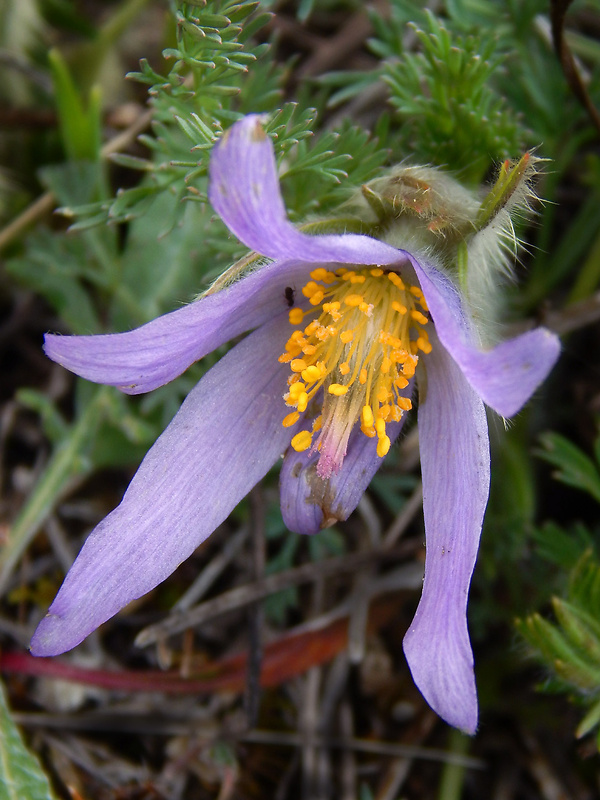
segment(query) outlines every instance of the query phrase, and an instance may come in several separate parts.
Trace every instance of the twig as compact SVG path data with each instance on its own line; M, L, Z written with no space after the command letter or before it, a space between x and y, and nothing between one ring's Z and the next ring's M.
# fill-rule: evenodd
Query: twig
M76 715L28 712L13 712L12 717L17 724L27 727L82 730L115 731L122 733L138 732L147 735L188 735L192 733L208 742L230 739L229 732L215 730L213 725L207 725L206 730L202 730L202 720L190 715L189 719L165 718L158 719L156 714L133 716L131 712L106 714L91 712ZM333 738L317 736L314 740L315 746L395 757L404 757L442 763L454 763L469 769L482 770L488 766L483 760L472 757L463 756L436 748L430 748L354 738ZM235 737L244 742L297 748L302 746L304 741L301 734L257 729Z
M551 17L554 46L560 61L561 66L566 79L574 94L586 110L597 131L600 132L600 114L595 107L585 86L564 35L564 26L566 14L573 0L551 0Z
M9 244L29 227L52 211L56 203L56 198L53 192L48 191L38 198L0 232L0 252ZM148 110L143 113L124 131L109 141L101 148L100 155L105 158L129 145L151 122L153 115L153 110Z
M342 752L340 773L341 793L341 800L353 800L357 794L357 779L356 761L353 749L347 748ZM350 702L346 701L340 706L339 716L340 728L345 739L351 739L354 732L354 722Z
M244 703L249 729L257 725L261 692L260 683L261 668L263 655L262 642L262 631L264 619L264 613L261 603L257 601L249 606L248 613L249 647L247 667L247 677ZM251 516L251 526L252 532L251 541L253 560L253 576L255 581L260 582L264 576L266 559L265 546L265 532L264 503L259 483L250 494Z
M350 17L334 36L324 37L313 53L300 68L298 74L302 78L319 75L340 64L364 42L372 32L371 23L363 8ZM380 13L384 13L389 7L387 3L375 2L375 5L379 7Z
M386 548L392 548L408 527L422 506L423 496L423 487L421 482L419 482L412 494L396 517L394 521L385 532L383 538L383 546Z
M247 538L250 530L244 526L234 534L228 537L219 552L201 572L198 577L175 604L174 609L178 611L185 611L202 598L236 555Z
M199 625L210 619L249 604L287 587L315 581L321 577L353 571L378 559L407 556L414 549L411 543L391 552L389 548L382 548L376 551L349 554L315 563L309 563L267 577L262 580L237 587L183 613L172 614L164 621L146 628L139 633L135 641L136 645L142 647L154 643L165 636L173 635L190 627Z
M589 297L577 302L569 304L559 311L553 311L544 315L542 321L545 326L558 334L563 335L595 323L600 321L600 292L597 292Z
M430 748L354 738L316 737L314 742L316 746L345 750L397 757L405 757L437 762L457 764L469 769L485 769L487 765L481 759L465 756L435 748ZM301 747L303 743L303 738L301 734L276 731L255 730L240 737L245 741L262 744L273 744L282 746Z

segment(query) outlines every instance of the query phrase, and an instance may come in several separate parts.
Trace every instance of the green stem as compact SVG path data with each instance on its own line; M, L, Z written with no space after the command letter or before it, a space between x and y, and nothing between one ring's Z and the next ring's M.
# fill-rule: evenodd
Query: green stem
M576 281L569 296L569 303L573 303L587 298L595 291L600 282L600 237L596 237L584 262L580 270Z
M87 464L82 456L87 445L93 440L98 426L101 422L111 389L107 387L99 387L79 418L70 429L68 436L55 450L27 502L11 527L7 544L0 554L0 596L4 591L15 566L59 500L70 487L73 477L81 477L91 472L91 464Z
M450 762L445 765L442 773L438 795L438 800L460 800L462 793L464 782L465 768L464 764L450 763ZM454 755L463 756L467 754L470 746L470 738L456 729L452 729L449 734L449 744L448 751Z

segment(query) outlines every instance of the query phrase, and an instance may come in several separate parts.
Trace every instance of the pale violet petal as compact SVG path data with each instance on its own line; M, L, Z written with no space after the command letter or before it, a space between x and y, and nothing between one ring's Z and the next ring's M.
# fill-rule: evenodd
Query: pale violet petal
M320 453L297 452L290 447L286 453L280 476L281 509L285 524L290 530L304 534L312 534L323 528L329 527L340 521L346 520L355 509L374 475L385 461L376 454L377 439L366 437L357 424L349 439L347 452L339 472L326 479L319 478L315 469ZM401 422L387 424L386 432L393 444L399 435L405 420L404 416ZM297 430L310 429L309 425L300 423Z
M275 462L287 446L295 429L282 427L281 421L288 411L282 398L289 370L277 360L286 337L289 322L285 314L246 337L210 370L193 390L170 425L147 454L118 508L106 517L90 535L45 618L41 621L30 646L35 656L51 656L73 648L91 632L136 597L142 596L170 575L228 515L234 507Z
M418 420L423 482L426 547L425 575L422 594L414 619L404 639L404 650L414 681L431 707L448 723L471 734L476 730L478 713L472 654L466 616L469 587L477 555L483 519L489 493L490 463L487 423L484 406L451 357L433 338L434 348L427 361L427 386L419 404Z
M488 350L480 350L470 324L462 309L460 295L448 277L434 267L411 256L411 260L427 302L439 339L460 367L465 376L484 402L500 415L510 417L519 411L550 372L560 355L560 342L557 336L544 328L538 328L503 342Z
M281 195L273 147L262 126L260 116L250 114L228 129L213 149L209 170L209 200L226 225L246 246L263 255L274 259L297 258L309 263L331 263L365 265L391 265L397 268L408 261L404 252L380 241L363 235L348 234L312 236L297 230L288 220Z
M150 391L174 379L193 363L229 340L264 323L287 307L286 286L298 291L306 281L309 267L296 260L268 264L232 286L160 317L134 330L117 334L79 336L45 335L45 352L50 358L76 374L91 381L116 386L125 393L134 394Z

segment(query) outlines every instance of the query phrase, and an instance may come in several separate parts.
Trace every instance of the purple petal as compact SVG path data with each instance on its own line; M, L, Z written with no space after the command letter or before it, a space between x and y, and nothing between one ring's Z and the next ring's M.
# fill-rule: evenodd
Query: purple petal
M31 643L33 655L51 656L73 648L92 631L135 598L145 594L170 575L223 520L259 479L267 472L287 446L295 430L280 425L288 410L282 399L289 368L277 360L287 336L288 320L285 314L245 338L206 374L184 403L175 418L148 453L119 506L91 533Z
M87 336L63 336L48 334L45 339L45 352L50 358L75 373L91 381L116 386L128 394L136 394L149 391L163 385L178 376L194 362L232 338L262 324L287 307L285 289L287 285L300 288L307 279L308 268L301 262L295 260L268 265L228 288L199 300L158 318L137 329L125 333Z
M290 447L286 452L280 476L281 509L285 524L290 530L303 534L312 534L337 522L346 520L356 507L374 475L384 461L376 454L377 438L370 438L363 434L358 424L351 435L348 444L348 450L339 473L333 475L328 479L321 479L316 472L316 466L320 453L296 452ZM404 418L399 423L387 423L386 432L393 443L399 435L404 423ZM300 424L297 430L310 429L308 424Z
M560 351L560 341L556 335L543 328L538 328L512 339L507 340L487 351L480 350L475 342L473 333L461 306L460 295L449 279L440 271L430 265L410 257L423 291L440 340L460 367L466 378L484 402L502 416L510 417L518 412L548 375L558 358Z
M448 723L472 734L477 727L477 699L473 668L473 658L468 634L466 612L469 587L476 559L482 524L489 491L490 463L487 421L483 404L446 351L434 342L434 348L427 361L427 388L419 406L419 430L423 480L426 541L426 563L422 596L413 621L404 639L404 650L414 681L431 707Z
M311 236L296 230L287 218L280 190L273 147L261 124L261 117L250 115L235 123L221 138L214 148L209 169L209 200L230 230L248 247L263 255L274 259L299 258L308 263L324 263L394 265L399 266L408 262L404 252L370 237L352 234Z

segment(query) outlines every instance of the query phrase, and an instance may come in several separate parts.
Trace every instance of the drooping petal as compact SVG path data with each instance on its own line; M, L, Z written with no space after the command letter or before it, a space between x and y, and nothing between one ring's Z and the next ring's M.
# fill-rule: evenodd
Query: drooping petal
M482 524L489 491L490 463L487 423L484 406L453 360L437 341L432 341L433 349L427 360L427 384L425 396L420 401L418 419L423 480L426 545L425 575L422 594L414 619L404 639L404 650L414 681L431 707L450 724L472 734L477 726L477 699L473 668L473 657L468 634L466 614L469 587L477 555Z
M304 534L313 534L340 521L346 520L356 507L374 475L384 461L376 454L377 438L368 438L356 425L349 439L347 452L339 472L326 479L317 476L316 467L320 454L309 451L297 452L290 447L286 452L280 476L281 509L285 524L290 530ZM393 444L399 435L404 422L404 418L399 422L391 422L386 425L386 432ZM310 427L300 424L298 430Z
M228 288L199 300L158 318L134 330L118 334L78 336L45 335L45 352L50 358L75 373L91 381L116 386L126 393L135 394L149 391L163 385L178 376L193 363L227 341L262 324L286 308L285 285L300 288L306 280L308 270L302 262L293 260L269 264Z
M288 369L277 361L289 325L286 314L250 334L205 375L188 397L172 422L148 453L130 485L119 507L106 517L90 535L31 643L33 655L50 656L69 650L128 603L146 593L170 575L221 522L274 463L288 444L294 430L280 425L287 410L282 400Z
M461 306L460 295L449 279L434 267L411 256L411 260L427 302L440 340L460 367L466 378L484 402L502 416L510 417L519 411L547 376L556 362L560 353L560 342L557 336L544 328L538 328L514 338L504 341L486 352L479 348Z
M233 125L215 146L211 158L209 172L209 200L230 230L248 247L272 259L299 258L308 263L323 263L391 265L398 266L408 261L405 253L380 241L366 236L353 234L312 236L295 229L287 218L284 204L281 196L273 147L261 124L261 116L249 115Z

